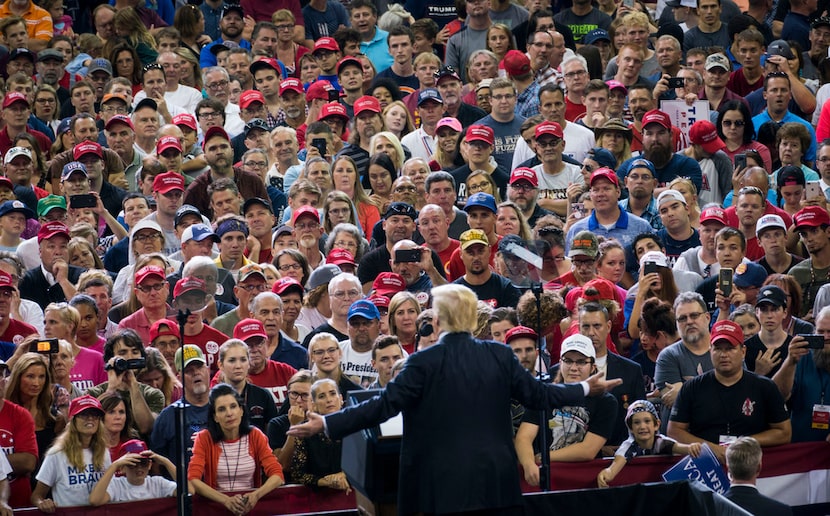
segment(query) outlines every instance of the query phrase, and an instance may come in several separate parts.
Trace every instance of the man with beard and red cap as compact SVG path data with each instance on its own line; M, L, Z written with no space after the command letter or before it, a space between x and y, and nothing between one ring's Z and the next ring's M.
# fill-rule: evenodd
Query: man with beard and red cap
M666 113L659 110L654 109L644 114L642 120L642 131L643 157L651 162L655 168L657 183L656 194L662 192L672 180L678 177L684 177L690 179L695 186L698 192L702 190L702 176L700 165L693 159L679 153L674 154L673 129L670 118ZM617 171L618 178L623 179L627 176L632 164L637 158L633 157L622 164Z

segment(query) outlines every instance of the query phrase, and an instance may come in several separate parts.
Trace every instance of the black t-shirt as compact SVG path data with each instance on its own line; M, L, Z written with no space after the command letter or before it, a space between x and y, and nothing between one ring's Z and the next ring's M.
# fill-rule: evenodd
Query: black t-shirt
M471 285L461 276L452 283L464 285L472 290L477 295L478 299L487 303L494 308L501 307L516 307L521 296L521 292L506 278L497 274L492 273L490 278L483 285Z
M665 244L666 255L668 259L668 264L670 268L673 267L678 257L686 250L700 246L701 244L698 231L694 229L690 237L684 240L677 240L671 237L666 229L664 228L658 231L658 236L660 236Z
M692 435L718 444L720 435L743 436L753 435L769 429L771 423L779 423L788 419L783 398L779 390L771 380L745 370L741 379L733 385L725 386L717 381L714 369L684 383L671 412L670 420L689 424L689 431Z
M746 349L745 362L746 368L751 371L755 371L757 357L762 353L766 352L766 347L761 340L759 334L757 334L744 342ZM787 357L789 345L793 337L788 334L783 344L777 348L778 356L782 362ZM781 368L781 362L768 373L764 376L772 378L776 372Z
M765 256L755 262L761 265L766 270L768 275L777 274L778 272L772 269L768 263ZM789 265L783 274L788 274L790 270L794 266L804 260L804 258L788 253L791 257L791 261Z
M550 418L548 424L544 426L547 433L547 442L551 450L557 450L583 441L586 433L590 432L607 440L612 435L615 425L618 407L617 400L608 392L601 395L586 397L584 406L573 407L569 406L558 408L552 412L547 412L546 416ZM522 421L540 426L540 410L525 410ZM534 438L534 453L539 453L537 442Z
M247 382L243 396L248 412L249 423L254 426L265 432L269 421L276 416L277 412L273 396L265 389Z
M267 435L270 448L272 449L282 448L285 444L287 438L286 434L290 426L288 415L280 415L273 418L268 422L266 435Z
M349 339L349 335L341 333L327 322L313 329L306 337L303 341L302 344L304 348L308 349L311 338L320 333L326 332L332 334L336 338L338 342Z

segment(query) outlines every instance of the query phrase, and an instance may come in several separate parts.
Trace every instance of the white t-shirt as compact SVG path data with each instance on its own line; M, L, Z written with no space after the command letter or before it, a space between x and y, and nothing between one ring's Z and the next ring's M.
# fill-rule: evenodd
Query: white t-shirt
M177 90L173 92L165 92L164 97L171 116L182 113L188 113L195 116L196 106L203 98L201 93L194 88L184 85L179 84ZM134 105L146 97L146 93L142 89L134 96Z
M39 247L36 235L35 237L22 241L18 247L16 252L18 257L22 260L26 269L27 270L41 266L41 261L39 253Z
M409 133L401 139L401 144L409 149L412 157L419 157L428 161L434 152L436 146L437 138L433 136L429 136L421 127L415 131Z
M176 490L176 483L160 476L148 476L142 485L133 485L129 483L125 477L114 477L107 488L107 492L112 502L140 501L148 499L169 497L173 496Z
M243 132L245 128L245 123L240 116L240 109L238 105L229 102L225 109L226 119L224 127L225 130L231 138L235 137Z
M83 449L83 459L86 466L84 471L77 471L74 466L70 465L64 452L60 451L47 454L36 479L48 486L52 487L52 498L58 507L79 506L89 506L89 496L91 491L102 476L111 463L109 453L104 453L102 469L98 471L94 470L91 449Z
M365 388L377 379L379 373L371 366L372 356L371 348L368 352L358 352L353 349L349 340L340 342L341 356L341 366L344 374L348 376L354 381Z
M36 328L42 336L44 333L44 315L43 311L38 304L30 300L24 299L20 299L19 309L21 317L21 321L31 325Z
M549 174L545 173L541 164L534 167L539 183L539 188L538 199L547 199L562 200L567 199L566 191L568 186L573 183L580 183L584 182L580 169L574 165L562 162L563 167L562 171L556 174Z

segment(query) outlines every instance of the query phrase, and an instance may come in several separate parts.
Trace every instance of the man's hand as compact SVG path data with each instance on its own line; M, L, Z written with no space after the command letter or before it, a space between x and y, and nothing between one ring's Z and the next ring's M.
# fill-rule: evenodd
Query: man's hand
M298 425L292 425L287 432L287 435L303 438L306 438L316 434L321 433L324 429L324 420L322 415L309 411L307 414L308 422Z
M69 265L66 261L62 259L57 259L53 264L53 274L55 278L57 283L62 283L68 280L68 269Z
M622 379L603 380L605 373L600 372L600 373L595 374L588 378L587 383L589 387L589 391L588 396L595 396L611 390L623 383Z
M301 423L305 420L306 416L306 412L302 407L296 406L290 406L288 413L289 421L292 426L297 425Z
M783 359L780 353L775 349L767 349L756 358L755 373L761 376L765 376L779 364L781 363Z
M683 384L683 382L679 382L671 384L667 383L665 386L665 390L661 397L663 405L667 407L672 407Z

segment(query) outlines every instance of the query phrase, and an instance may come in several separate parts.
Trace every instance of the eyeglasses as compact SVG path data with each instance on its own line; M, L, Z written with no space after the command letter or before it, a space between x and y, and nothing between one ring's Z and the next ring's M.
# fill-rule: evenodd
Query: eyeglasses
M568 79L572 79L587 74L587 71L583 70L577 70L579 71L569 72L564 74L564 77Z
M263 161L247 161L243 163L246 167L250 168L254 168L261 169L267 167L267 162Z
M167 283L158 283L153 285L136 285L136 289L144 293L149 293L152 291L158 292L168 285Z
M687 315L677 317L676 321L681 324L685 324L687 321L692 322L696 321L706 312L695 312Z
M349 299L355 299L362 296L362 292L356 289L345 291L336 291L331 295L335 298L340 300Z
M301 270L303 265L295 263L293 264L289 264L281 265L277 268L281 271L286 272L290 270Z
M303 393L295 391L289 391L288 394L290 398L295 400L299 399L304 401L310 399L311 395L310 393Z
M219 118L220 114L221 113L216 112L202 112L196 115L200 118L211 119Z
M566 358L562 358L560 361L562 364L569 367L575 365L579 367L583 367L592 363L591 359L586 359L574 360Z
M351 241L346 241L338 240L334 242L334 247L337 248L357 248L357 244L355 242Z
M151 241L160 238L158 237L162 236L156 233L152 233L154 234L137 234L133 236L133 240L139 242Z
M106 106L101 109L102 112L110 113L123 114L127 114L128 112L127 108L122 106Z
M35 100L38 103L54 103L57 101L53 98L39 98Z
M490 183L485 181L481 183L468 185L468 188L470 192L477 192L487 190L489 186L490 188Z
M559 138L552 138L554 139L537 140L537 145L541 148L553 148L557 146L562 140Z
M228 80L222 80L206 84L206 88L211 90L215 90L228 86L229 82Z
M288 31L293 30L294 26L289 24L285 24L283 25L279 25L275 26L276 30L279 31Z
M524 191L524 192L536 190L538 188L528 183L524 183L522 184L513 184L509 185L510 188L516 191Z
M325 349L317 349L312 352L312 355L316 357L321 357L327 355L335 355L341 349L338 347L333 347Z
M256 285L237 285L241 288L250 293L255 291L258 292L264 292L268 290L267 284L263 284Z
M745 121L743 120L738 120L734 121L730 120L723 120L722 122L722 126L727 127L741 127L745 126Z

